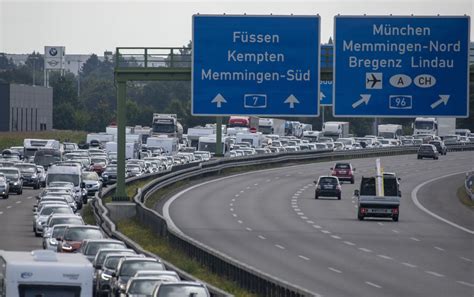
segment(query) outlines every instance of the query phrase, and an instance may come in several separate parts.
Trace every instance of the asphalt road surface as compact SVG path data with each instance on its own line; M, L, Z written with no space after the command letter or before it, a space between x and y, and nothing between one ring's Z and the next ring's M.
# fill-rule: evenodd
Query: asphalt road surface
M243 174L206 183L174 197L167 203L169 216L181 231L205 244L247 264L323 296L423 296L446 297L474 296L474 241L473 212L461 205L456 196L456 191L463 181L463 175L459 174L429 182L415 189L424 182L450 174L471 170L474 164L473 152L458 152L440 156L439 160L417 160L415 155L395 156L381 158L385 172L395 172L401 178L402 200L400 208L400 222L394 222L388 219L367 219L358 222L356 211L356 199L351 196L362 175L369 176L374 175L375 162L373 158L351 160L356 170L356 185L343 184L343 199L330 198L314 199L314 181L321 175L329 175L333 162L316 163Z

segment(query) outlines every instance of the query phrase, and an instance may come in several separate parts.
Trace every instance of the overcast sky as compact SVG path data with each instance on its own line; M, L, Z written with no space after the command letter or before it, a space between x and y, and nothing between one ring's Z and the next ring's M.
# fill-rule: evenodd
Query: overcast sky
M98 0L92 1L0 0L0 52L13 53L30 53L34 51L44 52L44 46L66 46L66 54L86 54L95 53L102 55L105 50L113 50L119 46L152 47L173 47L185 45L191 38L191 25L192 15L196 13L207 14L271 14L295 14L300 15L317 14L321 15L321 41L326 42L332 34L333 18L336 14L349 15L386 15L390 14L399 15L468 15L472 17L474 10L474 0L375 0L369 1L357 0L269 1L262 0L246 1L228 1L224 0L212 2L200 1L122 1ZM471 41L474 41L474 31L471 19Z

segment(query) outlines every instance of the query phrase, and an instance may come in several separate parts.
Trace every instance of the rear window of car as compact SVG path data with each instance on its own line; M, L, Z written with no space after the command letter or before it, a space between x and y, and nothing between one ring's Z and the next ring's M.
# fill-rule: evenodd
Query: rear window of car
M350 165L348 164L339 163L335 165L335 168L338 169L350 169Z
M319 182L321 184L337 184L337 180L335 178L327 177L323 177L325 178L321 178Z

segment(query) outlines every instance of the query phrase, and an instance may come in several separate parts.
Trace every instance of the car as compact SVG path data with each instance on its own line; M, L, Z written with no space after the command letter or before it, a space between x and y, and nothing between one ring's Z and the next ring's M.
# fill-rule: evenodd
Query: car
M110 163L102 174L103 183L106 187L106 185L110 185L116 183L117 177L117 166Z
M318 198L322 196L327 197L337 197L338 200L340 200L342 195L341 190L341 186L338 178L334 176L321 176L318 180L313 182L316 184L315 197L315 199L320 199Z
M102 239L106 237L102 232L99 227L95 226L87 225L82 226L68 226L65 231L63 236L60 241L58 245L58 252L73 253L79 250L84 240L89 239Z
M85 223L81 216L68 214L51 214L47 219L45 224L43 228L43 237L48 236L50 236L52 228L57 225L59 224L66 225L85 225ZM58 238L58 236L57 236L54 238Z
M128 281L126 286L124 290L120 290L120 296L132 297L137 296L151 296L156 286L162 282L167 280L156 277L146 276L148 277L131 277Z
M95 288L96 296L106 296L108 297L111 289L110 284L110 280L112 279L112 275L116 272L117 267L121 259L126 257L130 258L145 257L144 255L138 255L133 252L121 252L117 251L119 252L107 254L104 259L101 269L96 269L96 282L94 288Z
M156 277L166 281L180 281L181 279L177 273L178 272L167 270L163 270L159 271L155 270L139 270L141 271L137 271L134 277Z
M207 288L204 284L197 282L179 281L181 282L161 282L155 289L152 296L155 297L181 296L204 297L210 297L210 294Z
M43 233L43 229L49 216L54 213L55 214L73 214L73 210L68 206L70 205L60 204L47 204L42 207L37 213L34 217L33 222L33 231L35 234L35 236L39 236Z
M90 240L84 240L84 241L81 247L80 252L86 256L89 261L93 262L94 259L98 251L103 248L111 248L124 249L127 247L126 246L122 241L110 239L92 239Z
M430 144L421 144L419 148L417 154L417 159L430 158L437 160L439 157L439 153L434 145Z
M45 232L43 236L43 249L48 250L56 251L58 243L57 238L63 237L64 231L68 225L66 224L58 224L49 229L47 233Z
M20 170L22 178L23 178L23 186L30 186L34 188L32 189L39 189L41 185L39 179L38 170L35 164L31 163L15 163L14 166Z
M348 181L352 184L354 184L354 176L353 174L356 169L352 167L351 163L345 162L338 162L334 165L335 166L330 168L332 171L331 175L334 176L338 177L339 181L344 181L342 180Z
M140 270L166 270L165 265L159 260L151 257L129 258L127 257L120 260L117 266L116 272L112 273L112 277L110 280L111 296L118 297L126 288L128 280L135 275L136 272Z
M15 167L1 167L0 170L0 174L3 174L7 180L9 184L9 192L14 192L19 195L21 195L23 190L23 180L21 176L21 173L19 169Z
M98 174L96 172L92 171L85 171L83 172L82 173L82 181L83 181L85 185L85 189L87 190L87 195L90 196L94 196L96 192L101 193L102 189L102 181ZM87 197L85 201L82 202L87 203Z
M435 146L438 152L442 155L446 155L447 153L447 148L444 143L443 141L439 140L434 140L429 142L429 144L431 144Z
M37 169L37 172L39 180L41 187L46 187L46 172L43 166L39 165L36 165Z
M2 173L0 176L0 196L4 199L8 199L9 197L9 184L6 178Z

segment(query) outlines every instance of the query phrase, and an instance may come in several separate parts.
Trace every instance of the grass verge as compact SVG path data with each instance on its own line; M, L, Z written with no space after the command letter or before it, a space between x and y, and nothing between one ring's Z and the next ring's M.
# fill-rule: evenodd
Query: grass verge
M96 223L94 215L92 209L91 202L86 203L88 204L84 204L81 213L82 213L82 217L86 224L92 225L96 225Z
M62 142L67 140L69 141L78 143L86 140L86 136L87 132L82 131L62 130L52 130L48 131L28 132L0 132L0 150L8 148L12 146L23 146L23 140L27 138L52 139L58 140Z
M463 204L467 207L472 210L474 210L474 201L470 199L470 198L466 192L465 189L464 185L460 187L459 186L457 193L458 198L462 204Z
M192 259L182 252L172 247L166 240L155 235L152 230L142 225L137 221L132 219L118 221L117 225L118 229L124 234L140 245L144 249L157 255L161 258L171 263L181 269L191 274L197 278L228 292L238 297L250 297L257 296L239 287L236 283L223 278L218 275L211 272L204 266Z

